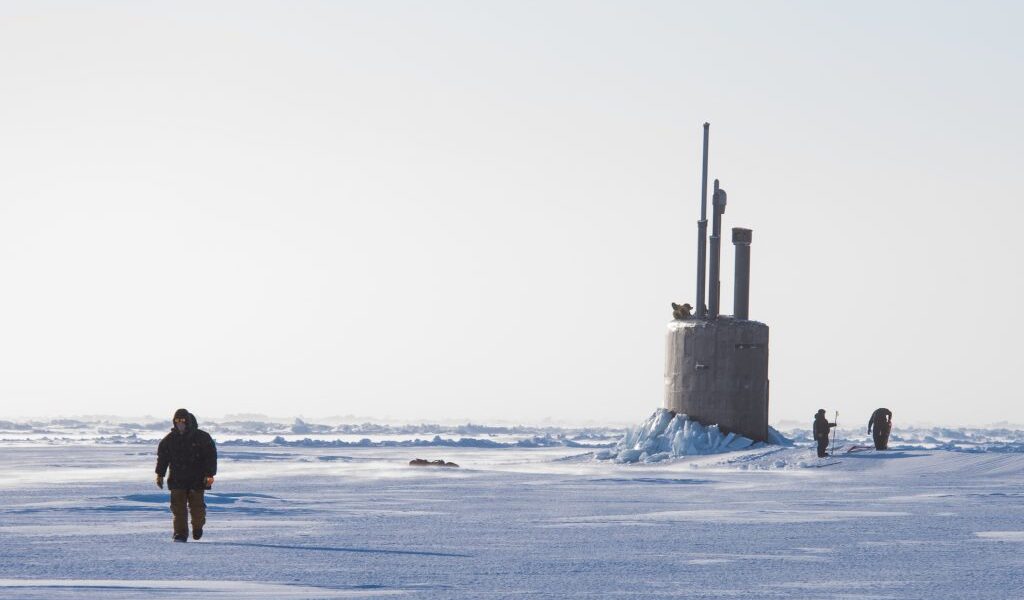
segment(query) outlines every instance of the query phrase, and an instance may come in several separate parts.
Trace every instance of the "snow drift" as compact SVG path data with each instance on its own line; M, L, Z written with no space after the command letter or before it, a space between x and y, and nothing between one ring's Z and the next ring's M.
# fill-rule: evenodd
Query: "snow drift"
M676 414L665 409L658 409L638 427L629 431L613 448L596 452L594 457L601 460L612 460L622 463L653 463L672 458L685 456L714 454L765 446L765 444L734 433L722 433L718 425L705 426L683 414ZM769 427L769 443L788 446L793 443Z

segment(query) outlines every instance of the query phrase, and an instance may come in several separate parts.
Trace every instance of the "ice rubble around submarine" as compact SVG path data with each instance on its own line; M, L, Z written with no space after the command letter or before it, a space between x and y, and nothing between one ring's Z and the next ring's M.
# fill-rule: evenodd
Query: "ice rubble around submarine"
M765 446L765 442L757 442L736 433L723 434L717 425L706 426L689 418L684 414L676 414L666 409L659 409L637 427L627 431L623 438L612 448L595 452L595 458L599 460L612 460L619 463L653 463L677 457L714 454L761 447ZM790 446L792 442L769 426L768 444Z

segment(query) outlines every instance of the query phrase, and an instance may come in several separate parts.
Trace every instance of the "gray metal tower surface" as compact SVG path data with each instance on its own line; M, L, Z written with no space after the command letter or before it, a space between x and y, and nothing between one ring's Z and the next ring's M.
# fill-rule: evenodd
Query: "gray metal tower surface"
M758 441L767 441L769 394L768 363L769 328L766 324L749 320L750 262L752 229L733 228L732 237L735 250L734 316L720 316L720 254L721 220L726 204L726 194L715 179L713 199L713 225L711 239L709 297L707 313L701 310L705 287L704 263L707 223L704 210L706 186L702 185L702 212L698 227L698 309L696 317L674 320L669 323L666 342L665 385L665 408L707 425L717 424L723 431L736 433ZM707 124L704 126L704 164L707 164ZM702 178L706 181L706 166Z
M763 323L725 317L715 320L696 319L673 321L669 324L666 341L665 390L665 408L707 425L718 424L721 430L740 434L757 441L766 441L768 434L768 358L769 328Z

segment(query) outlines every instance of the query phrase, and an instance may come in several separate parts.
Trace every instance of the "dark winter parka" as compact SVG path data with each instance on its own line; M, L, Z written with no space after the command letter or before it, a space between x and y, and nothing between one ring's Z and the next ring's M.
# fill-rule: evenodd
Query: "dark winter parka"
M835 426L835 424L828 422L823 413L817 413L815 417L813 425L813 434L815 440L829 439L830 428Z
M886 408L877 408L872 414L868 423L868 433L872 433L872 428L878 429L882 429L891 423L892 412Z
M156 466L156 474L162 477L170 466L170 476L167 483L169 489L203 489L205 485L204 477L217 475L217 454L215 444L208 433L198 428L196 418L188 412L188 422L184 433L179 432L174 426L158 445L158 458Z

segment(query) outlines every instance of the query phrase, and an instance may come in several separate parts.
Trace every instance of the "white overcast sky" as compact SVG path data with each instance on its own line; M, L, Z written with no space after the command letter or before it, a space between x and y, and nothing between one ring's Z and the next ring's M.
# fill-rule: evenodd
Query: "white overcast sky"
M672 301L694 303L696 221L699 211L701 123L711 121L711 172L730 193L724 226L754 229L751 316L771 326L771 420L808 420L819 406L853 424L879 406L891 407L897 421L954 425L1024 421L1021 217L1024 212L1024 10L1018 2L962 2L262 2L3 2L0 6L0 418L89 414L166 415L185 405L202 418L240 412L313 418L346 415L407 420L638 422L663 403L664 338ZM723 312L732 312L732 245L723 251Z

